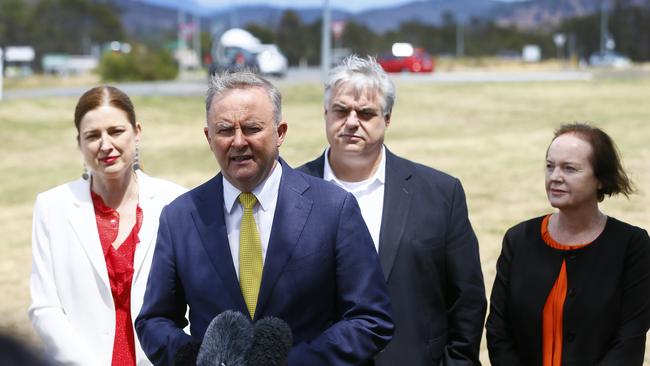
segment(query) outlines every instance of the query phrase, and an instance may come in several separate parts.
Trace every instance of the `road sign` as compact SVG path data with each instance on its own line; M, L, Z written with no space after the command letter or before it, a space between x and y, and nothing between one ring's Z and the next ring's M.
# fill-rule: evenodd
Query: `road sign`
M561 33L557 33L553 35L553 40L557 48L563 47L566 41L566 37L565 34Z
M5 55L4 57L7 62L32 62L35 57L35 51L33 47L29 46L8 46L5 50Z
M341 39L342 36L344 32L346 24L346 22L342 20L334 20L336 21L332 21L331 25L332 31L333 34L336 39Z

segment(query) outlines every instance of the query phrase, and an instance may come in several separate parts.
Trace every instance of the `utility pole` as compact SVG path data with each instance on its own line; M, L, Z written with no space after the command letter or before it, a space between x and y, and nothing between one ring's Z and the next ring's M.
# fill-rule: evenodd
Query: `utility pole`
M460 58L464 56L464 26L462 20L458 19L456 22L456 58Z
M603 56L607 50L607 41L609 37L608 34L608 16L606 6L606 0L601 0L601 8L600 31L600 52Z
M182 51L185 47L184 33L185 19L185 15L182 9L180 4L178 9L177 30L177 40L176 55L176 59L178 63L178 70L179 78L183 70L182 59Z
M193 15L193 48L196 55L198 59L198 66L200 70L203 66L203 62L201 44L201 30L200 17L195 12Z
M3 61L4 57L3 56L3 51L1 47L0 50L0 102L3 98L3 80L4 74L3 65Z
M331 33L330 29L331 23L331 17L329 4L329 0L323 0L322 32L321 41L321 68L323 80L326 80L329 71L331 60Z
M556 56L558 60L562 60L564 58L563 55L563 48L566 42L567 38L565 34L563 33L557 33L553 35L553 41L556 47Z

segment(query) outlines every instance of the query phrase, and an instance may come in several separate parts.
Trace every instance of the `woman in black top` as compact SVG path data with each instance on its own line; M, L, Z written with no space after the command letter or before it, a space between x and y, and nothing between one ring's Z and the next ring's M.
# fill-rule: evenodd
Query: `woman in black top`
M508 230L504 238L502 251L497 263L497 273L491 296L490 312L486 325L489 355L493 366L540 365L547 366L572 365L623 365L627 366L642 365L645 351L645 337L650 325L650 238L645 230L622 222L601 212L598 205L605 197L620 193L628 196L634 189L622 167L614 143L602 130L585 124L563 125L555 134L546 154L546 190L550 205L558 210L551 214L523 222Z

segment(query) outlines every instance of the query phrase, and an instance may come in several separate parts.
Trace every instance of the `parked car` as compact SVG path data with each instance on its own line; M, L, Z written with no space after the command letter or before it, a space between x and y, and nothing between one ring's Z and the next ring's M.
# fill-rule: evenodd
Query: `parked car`
M232 71L249 70L258 73L259 67L256 54L251 52L250 51L240 47L223 47L220 57L215 60L210 67L210 74L218 73L226 71Z
M593 54L589 57L589 64L592 66L599 66L606 67L623 68L628 67L632 64L629 58L616 52L610 51L605 52L597 52Z
M280 76L284 76L287 71L288 63L287 59L275 44L263 44L249 32L243 29L233 28L223 33L217 42L214 42L211 52L212 60L212 64L209 71L211 75L216 72L229 71L235 71L245 69L267 75Z
M426 73L433 72L434 68L434 62L433 57L422 49L418 48L414 48L411 53L401 54L396 55L395 52L388 53L381 55L377 58L377 61L386 72L403 72Z

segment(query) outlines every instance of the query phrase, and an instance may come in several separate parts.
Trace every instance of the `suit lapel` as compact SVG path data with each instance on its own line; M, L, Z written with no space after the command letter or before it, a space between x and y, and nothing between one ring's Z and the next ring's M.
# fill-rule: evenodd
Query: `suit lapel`
M69 223L71 227L77 236L77 239L97 274L106 288L110 290L110 285L104 255L99 237L93 204L90 193L90 186L89 181L83 180L77 180L73 185L71 189L73 196L72 203L70 208Z
M324 174L324 166L325 152L320 157L307 163L299 169L308 174L316 177L323 178Z
M223 175L219 174L198 189L194 198L197 210L192 212L193 219L208 257L219 276L227 293L231 298L233 303L237 305L242 313L247 314L247 308L241 292L230 251L224 214L223 187Z
M412 174L400 164L396 156L386 149L386 171L383 209L379 243L379 253L380 261L386 280L388 281L399 247L401 238L404 232L411 203L412 196L409 185Z
M282 175L269 243L266 256L256 313L256 318L263 314L265 306L269 301L275 283L292 254L311 211L313 202L302 195L309 187L308 183L296 172L291 169L284 161L280 160L282 167Z

